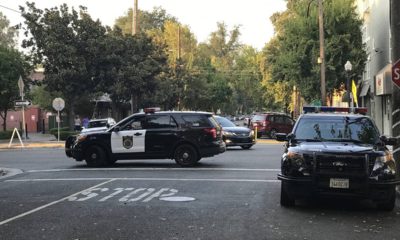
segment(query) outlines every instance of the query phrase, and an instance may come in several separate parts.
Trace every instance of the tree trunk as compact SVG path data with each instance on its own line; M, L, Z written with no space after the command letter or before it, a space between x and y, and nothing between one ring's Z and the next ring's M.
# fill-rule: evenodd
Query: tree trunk
M1 114L0 112L0 115L3 120L3 131L6 131L7 130L7 126L6 123L7 125L6 119L7 121L7 109L6 111L5 109L4 114Z

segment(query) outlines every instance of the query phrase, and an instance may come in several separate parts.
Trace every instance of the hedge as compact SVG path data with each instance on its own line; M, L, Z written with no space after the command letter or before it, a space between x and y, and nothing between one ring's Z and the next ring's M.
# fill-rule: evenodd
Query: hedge
M50 134L55 135L57 135L58 131L58 128L53 128L49 130ZM61 132L65 132L70 131L69 127L64 127L60 128L60 135L61 133Z
M78 133L74 131L60 131L60 140L65 140L70 136L77 135ZM57 139L58 137L58 132L57 131L53 134Z
M8 130L4 131L1 131L0 134L0 139L10 139L12 135L13 131L14 130ZM19 130L20 135L22 136L22 132L23 131ZM18 136L15 133L14 138Z

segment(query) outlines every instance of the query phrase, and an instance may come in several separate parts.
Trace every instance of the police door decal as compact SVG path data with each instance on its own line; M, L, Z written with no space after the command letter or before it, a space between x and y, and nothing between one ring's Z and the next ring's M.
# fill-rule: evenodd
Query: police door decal
M111 139L111 148L113 153L144 153L145 151L145 140L146 130L125 130L127 131L112 132Z

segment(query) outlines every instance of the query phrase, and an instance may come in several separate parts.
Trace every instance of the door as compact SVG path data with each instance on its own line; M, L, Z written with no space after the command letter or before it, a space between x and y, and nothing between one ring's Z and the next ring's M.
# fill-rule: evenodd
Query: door
M173 118L169 115L161 115L155 114L157 115L146 115L146 137L145 141L146 149L146 153L160 155L165 156L170 153L174 145L178 141L177 130L177 125Z
M120 127L120 131L116 132L112 132L111 139L111 148L113 153L144 153L146 149L145 150L145 145L146 131L143 126L145 125L145 116L139 116L132 118L132 120L127 122L125 125Z

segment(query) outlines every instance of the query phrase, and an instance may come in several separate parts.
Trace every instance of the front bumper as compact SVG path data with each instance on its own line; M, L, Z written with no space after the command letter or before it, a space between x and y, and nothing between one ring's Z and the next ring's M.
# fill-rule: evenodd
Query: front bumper
M254 145L256 142L254 138L252 137L230 137L224 136L224 141L227 147L232 146L243 146Z
M359 198L366 198L376 200L386 199L388 194L390 190L397 185L400 185L400 179L383 181L379 181L368 179L362 184L358 183L353 184L354 188L352 185L352 181L349 182L350 185L349 189L330 188L328 183L323 183L315 181L312 177L291 177L280 174L278 174L278 179L285 183L286 191L291 197L296 198L304 198L318 196L338 197Z

